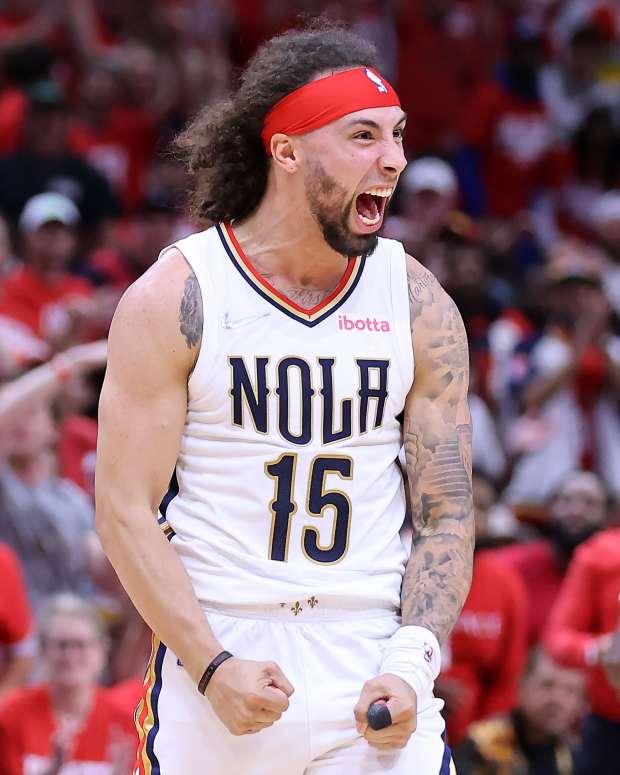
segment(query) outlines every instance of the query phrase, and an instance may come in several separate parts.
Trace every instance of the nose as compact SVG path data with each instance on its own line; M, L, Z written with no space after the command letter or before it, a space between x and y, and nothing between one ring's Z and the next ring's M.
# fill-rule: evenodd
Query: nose
M407 164L407 162L402 144L394 139L390 139L385 142L383 146L381 155L379 159L379 165L382 172L392 175L400 175Z

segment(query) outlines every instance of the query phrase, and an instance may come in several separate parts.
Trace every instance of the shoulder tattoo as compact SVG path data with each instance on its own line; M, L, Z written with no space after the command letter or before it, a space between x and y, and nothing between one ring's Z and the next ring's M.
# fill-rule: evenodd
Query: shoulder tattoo
M407 276L410 314L412 323L422 312L424 308L433 305L436 299L436 295L439 285L436 279L432 273L421 266L415 266L410 262L407 267Z
M195 347L199 342L202 334L203 320L203 315L202 296L198 281L193 271L186 279L183 295L180 305L179 317L180 329L190 350Z

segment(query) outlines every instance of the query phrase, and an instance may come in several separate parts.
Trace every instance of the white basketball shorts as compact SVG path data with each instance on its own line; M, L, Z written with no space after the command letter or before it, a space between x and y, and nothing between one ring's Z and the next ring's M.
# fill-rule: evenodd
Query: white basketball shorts
M374 749L357 733L353 711L365 681L377 675L385 643L399 625L399 618L389 611L340 610L312 599L258 609L207 610L209 622L222 647L240 658L276 662L295 688L289 708L274 725L253 735L235 736L229 733L171 651L156 639L146 676L144 697L135 713L140 742L134 775L414 775L448 775L453 772L449 750L443 739L442 701L430 695L418 698L418 725L406 748L387 752Z

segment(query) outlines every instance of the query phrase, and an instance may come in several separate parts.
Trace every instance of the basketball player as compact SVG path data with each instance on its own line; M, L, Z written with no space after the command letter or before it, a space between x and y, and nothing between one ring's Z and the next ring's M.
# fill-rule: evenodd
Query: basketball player
M159 775L412 775L449 773L451 758L442 738L444 726L431 687L440 667L440 645L456 620L469 588L473 559L467 342L459 312L434 278L395 242L376 237L405 161L402 144L405 117L395 92L378 70L373 47L342 29L319 25L271 40L253 57L232 99L202 112L181 138L195 179L197 214L215 225L176 243L123 296L110 331L108 369L101 399L97 487L97 526L103 545L129 595L156 635L137 718L140 740L136 773ZM398 534L405 515L404 487L397 459L404 442L415 530L414 551L410 560ZM367 710L374 701L386 703L393 723L378 731L368 726ZM175 485L161 503L173 471Z

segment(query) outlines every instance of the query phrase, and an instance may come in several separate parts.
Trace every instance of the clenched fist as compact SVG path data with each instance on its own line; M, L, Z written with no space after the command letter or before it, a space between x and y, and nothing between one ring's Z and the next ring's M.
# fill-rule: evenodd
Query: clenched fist
M207 687L205 694L221 721L233 735L244 735L258 732L276 722L289 706L289 698L295 690L277 664L273 662L262 662L232 658L222 663L214 674Z
M366 682L354 710L358 732L366 739L371 746L385 750L405 747L411 735L416 730L417 716L417 699L415 691L402 679L392 674L384 674ZM380 730L373 730L368 725L367 714L369 706L377 700L384 700L387 704L392 720L392 725Z

